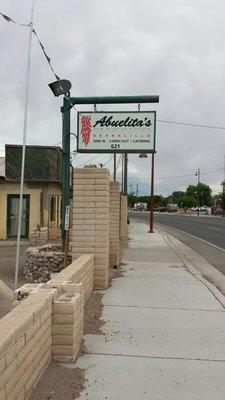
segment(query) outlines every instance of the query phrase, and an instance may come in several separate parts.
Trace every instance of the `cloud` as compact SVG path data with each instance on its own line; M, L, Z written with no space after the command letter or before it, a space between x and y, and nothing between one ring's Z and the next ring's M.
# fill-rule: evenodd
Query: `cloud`
M160 105L143 106L143 109L156 109L158 119L162 119L225 126L224 110L225 76L225 54L224 50L225 36L224 24L225 16L225 5L223 0L217 0L214 5L211 0L156 0L123 0L97 0L93 1L69 0L45 0L45 2L37 1L35 9L35 27L57 73L64 78L70 79L73 86L72 95L111 95L160 94ZM220 169L213 173L202 175L202 181L216 188L223 179L223 165L225 150L225 131L173 125L157 122L156 189L158 193L168 194L174 190L182 189L196 181L195 172L197 168L207 171ZM28 33L26 29L0 19L1 51L0 77L1 81L0 116L1 123L0 138L0 152L3 153L5 143L21 143L22 137L25 74ZM60 108L62 99L53 98L47 84L55 79L46 62L34 37L32 47L32 56L28 135L28 144L55 144L61 140L61 117ZM144 194L149 192L149 160L138 159L138 155L131 155L129 163L129 184L139 184L139 191ZM23 0L23 6L19 0L1 0L1 11L19 22L29 22L31 0ZM72 132L76 129L75 112L72 117ZM98 156L96 160L106 162L110 156ZM126 109L137 109L135 104L130 108L127 104ZM86 160L90 159L93 155L87 155ZM114 109L122 109L116 105ZM75 145L72 141L72 151Z

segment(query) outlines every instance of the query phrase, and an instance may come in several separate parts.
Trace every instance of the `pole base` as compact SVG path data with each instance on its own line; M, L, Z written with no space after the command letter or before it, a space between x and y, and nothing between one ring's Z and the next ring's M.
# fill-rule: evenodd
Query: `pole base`
M149 230L148 233L155 233L154 230Z

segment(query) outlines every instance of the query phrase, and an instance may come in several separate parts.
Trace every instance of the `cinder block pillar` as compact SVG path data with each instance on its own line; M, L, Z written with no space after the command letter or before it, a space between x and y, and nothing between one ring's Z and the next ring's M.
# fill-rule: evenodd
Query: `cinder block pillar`
M65 293L60 296L54 301L53 308L52 335L53 336L52 351L53 359L60 362L65 363L74 362L77 357L78 353L83 337L84 309L82 289L82 285L70 284L63 285L68 289L68 293Z
M127 234L128 230L127 223L127 196L123 195L121 195L120 198L120 240L123 242L127 240Z
M73 223L72 246L72 256L73 260L83 254L94 254L94 262L95 266L94 273L94 280L95 288L99 288L103 289L108 287L109 281L109 245L110 223L109 206L110 208L110 192L109 171L104 168L83 168L81 169L74 169L73 198Z
M120 254L120 186L119 182L110 182L110 265L111 267L115 266L117 267L119 266Z

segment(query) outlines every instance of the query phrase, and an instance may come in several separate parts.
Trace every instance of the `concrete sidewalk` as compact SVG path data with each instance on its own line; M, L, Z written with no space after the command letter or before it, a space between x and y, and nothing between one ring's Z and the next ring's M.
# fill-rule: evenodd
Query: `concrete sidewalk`
M81 394L81 400L100 400L104 399L111 400L187 400L224 400L225 352L225 328L224 297L213 285L204 280L193 265L186 266L180 250L174 248L168 238L159 233L149 234L146 225L141 223L132 223L129 234L130 240L123 257L125 275L114 280L110 289L103 291L103 318L106 322L103 328L104 335L85 335L87 354L80 358L74 367L85 368L86 388Z

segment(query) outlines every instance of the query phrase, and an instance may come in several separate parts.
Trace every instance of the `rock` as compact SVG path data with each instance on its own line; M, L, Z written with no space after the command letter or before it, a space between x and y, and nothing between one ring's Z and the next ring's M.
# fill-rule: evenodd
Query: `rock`
M37 283L42 282L47 282L50 278L50 274L53 272L59 272L63 269L64 259L64 254L62 251L61 245L55 244L46 244L42 246L30 247L26 250L25 257L25 264L23 272L25 277L29 282L33 282ZM71 256L69 255L68 259L71 263Z

